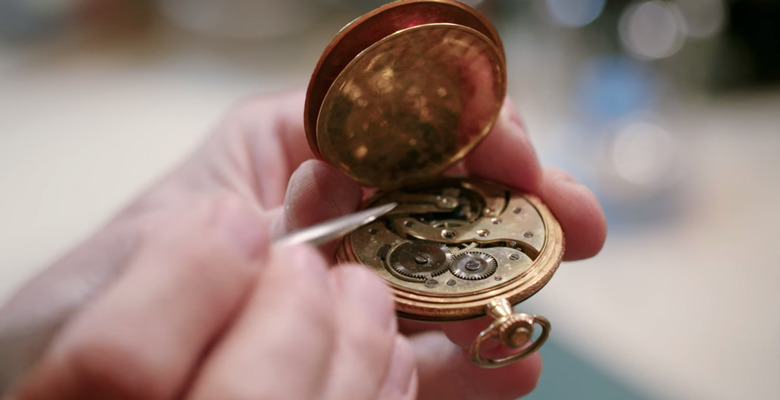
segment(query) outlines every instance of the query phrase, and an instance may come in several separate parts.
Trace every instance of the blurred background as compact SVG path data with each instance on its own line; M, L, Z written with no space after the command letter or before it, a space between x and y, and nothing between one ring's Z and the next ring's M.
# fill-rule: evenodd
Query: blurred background
M611 228L605 249L596 259L563 265L546 289L517 308L547 316L554 325L553 341L544 347L545 372L533 399L780 399L780 234L780 154L780 2L767 0L472 0L496 25L505 43L509 72L509 92L520 109L543 164L565 168L592 188L603 203ZM305 87L322 50L341 26L383 2L371 0L0 0L0 300L4 300L27 278L86 235L149 182L191 150L232 104L251 95Z

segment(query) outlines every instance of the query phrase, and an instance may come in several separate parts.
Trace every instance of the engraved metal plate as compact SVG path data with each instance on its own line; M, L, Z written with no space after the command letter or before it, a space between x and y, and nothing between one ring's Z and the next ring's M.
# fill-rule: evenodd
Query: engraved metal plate
M494 298L502 297L514 304L523 300L539 290L552 276L560 261L563 246L561 228L545 206L536 197L521 194L496 184L480 180L461 178L449 178L425 185L405 188L378 194L367 205L374 206L395 201L399 204L390 214L349 234L345 239L340 254L343 260L366 265L387 281L395 292L398 312L408 318L428 320L457 320L485 315L488 303Z

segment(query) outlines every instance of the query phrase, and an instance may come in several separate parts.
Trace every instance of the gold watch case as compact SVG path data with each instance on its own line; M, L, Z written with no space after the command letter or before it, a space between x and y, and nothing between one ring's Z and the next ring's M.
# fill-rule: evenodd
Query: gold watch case
M476 338L470 352L475 363L486 368L508 365L535 351L549 337L550 323L542 316L514 313L511 306L524 300L547 284L561 260L564 246L562 230L554 217L538 198L480 179L442 176L448 168L458 162L490 132L506 96L506 69L502 44L493 26L482 15L465 5L449 0L403 0L387 4L359 18L342 29L325 50L314 71L307 94L303 123L311 149L318 155L364 186L380 188L363 205L367 207L394 202L399 205L384 217L345 236L338 254L340 260L360 263L375 271L392 288L399 317L432 321L454 321L490 315L495 321ZM493 339L517 350L504 358L490 359L480 354L483 342ZM541 334L532 334L538 324Z

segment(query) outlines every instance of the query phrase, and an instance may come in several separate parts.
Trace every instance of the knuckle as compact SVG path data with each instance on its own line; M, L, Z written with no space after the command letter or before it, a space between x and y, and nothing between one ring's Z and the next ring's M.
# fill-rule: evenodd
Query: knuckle
M181 208L162 210L148 215L139 221L141 234L145 244L165 248L183 250L172 254L191 255L196 258L208 258L209 255L222 254L232 250L229 241L224 239L225 226L238 226L252 223L252 219L259 219L256 215L252 214L241 198L234 195L224 194L218 194L205 199L196 200Z
M238 117L255 114L260 111L262 111L269 106L269 102L267 98L259 95L252 95L244 98L238 101L231 109L228 113L228 117Z
M222 119L222 129L217 130L216 134L224 134L243 135L253 130L255 125L268 123L269 116L274 116L274 111L278 106L273 97L263 96L251 96L240 100L232 106Z
M203 220L208 226L205 228L217 228L217 225L227 218L228 223L233 222L240 223L243 219L252 215L246 205L245 200L235 195L225 193L216 195L205 201L203 213Z
M181 282L187 282L202 288L204 297L213 296L224 299L231 298L236 293L241 292L250 285L257 272L250 261L257 255L264 243L263 235L248 234L247 244L233 242L230 237L243 235L244 224L250 225L249 230L261 229L258 223L248 220L253 216L238 197L226 195L218 195L205 199L197 200L183 210L148 216L139 230L138 265L142 268L164 268ZM239 235L232 235L229 231L238 226Z
M281 108L283 104L288 104L292 101L302 100L303 95L303 91L293 91L295 92L280 93L273 95L263 94L265 95L255 95L249 96L237 102L232 108L227 117L233 116L246 117L256 119L258 115L264 115L273 110Z
M74 378L79 392L88 393L96 392L114 398L140 398L152 400L170 398L176 389L173 369L167 367L165 362L150 355L149 351L144 351L143 343L133 338L91 336L72 344L62 356L66 368Z

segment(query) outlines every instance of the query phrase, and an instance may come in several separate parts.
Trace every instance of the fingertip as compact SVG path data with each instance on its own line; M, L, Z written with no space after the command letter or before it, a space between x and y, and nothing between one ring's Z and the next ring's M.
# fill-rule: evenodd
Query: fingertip
M342 265L331 269L332 285L335 296L334 306L338 335L332 365L337 366L331 369L325 388L318 398L326 399L367 398L375 399L381 392L391 366L397 333L395 318L390 292L379 277L365 267L354 265Z
M263 223L261 214L248 206L243 199L232 197L224 197L214 201L211 224L215 233L221 236L224 241L241 256L247 260L251 260L266 252L270 241L268 231Z
M383 294L381 296L392 300L392 296L388 287L383 279L363 265L348 263L346 264L341 264L335 267L332 272L336 281L340 288L347 285L354 286L358 286L370 291Z
M481 381L483 385L489 385L498 398L515 398L527 395L535 389L541 376L542 368L542 355L537 351L512 364L496 369L486 369L473 364L469 364L470 374L476 379ZM500 348L485 352L491 357L501 357L506 356L513 351L505 348Z
M348 303L352 303L360 314L355 316L365 318L382 326L395 329L395 315L393 297L383 280L364 266L348 264L339 266L332 270L332 274L336 290Z
M384 400L411 400L416 398L417 386L417 379L415 358L410 343L403 336L397 335L395 340L388 373L380 393L379 399Z
M327 277L328 271L328 265L325 259L314 247L303 244L296 245L275 245L271 247L270 256L265 269L272 270L271 274L289 277L300 277L313 278L324 281Z
M322 161L316 160L309 160L302 163L291 176L284 202L285 230L290 231L353 212L359 205L362 199L362 189L358 184L347 177L334 167Z
M490 372L496 371L475 366L470 360L464 360L464 363L468 363L468 369L473 369L472 374L483 376L484 380L491 382L495 381L499 383L491 383L499 393L510 393L516 397L530 393L535 387L541 373L542 360L539 352L534 352L517 363L498 369L502 372ZM477 336L493 321L489 318L480 318L473 320L446 324L442 324L442 329L447 338L462 349L465 355ZM516 351L502 346L498 340L489 340L482 345L481 354L489 358L500 358L508 356ZM501 377L512 383L502 384ZM499 375L499 377L491 376L492 375Z
M442 333L428 332L410 337L417 356L418 373L420 377L419 395L420 399L457 398L462 399L514 399L530 393L536 386L541 373L541 356L536 352L513 364L499 368L482 368L473 363L465 351L448 340Z
M328 282L329 274L325 260L315 249L307 245L277 245L272 246L256 285L242 312L209 354L192 385L188 399L247 399L251 398L282 399L314 398L321 391L336 343L338 327L335 320L334 293Z
M441 329L450 341L457 345L465 351L469 349L474 340L479 334L482 331L489 326L492 321L491 318L485 317L481 318L463 321L441 324ZM484 344L490 348L494 348L495 341L489 341Z
M516 369L513 371L506 371L510 374L515 374L523 377L520 379L520 383L513 388L520 388L524 395L531 393L537 386L541 376L543 368L543 356L537 351L527 357L516 364Z
M606 239L607 231L606 219L596 196L586 187L575 180L572 176L565 172L557 169L547 169L544 173L544 180L540 192L543 199L561 224L566 240L565 260L576 260L588 258L596 255L601 249Z
M506 96L499 115L500 120L505 121L503 122L513 124L523 129L524 129L524 124L516 107L513 100L508 96Z

